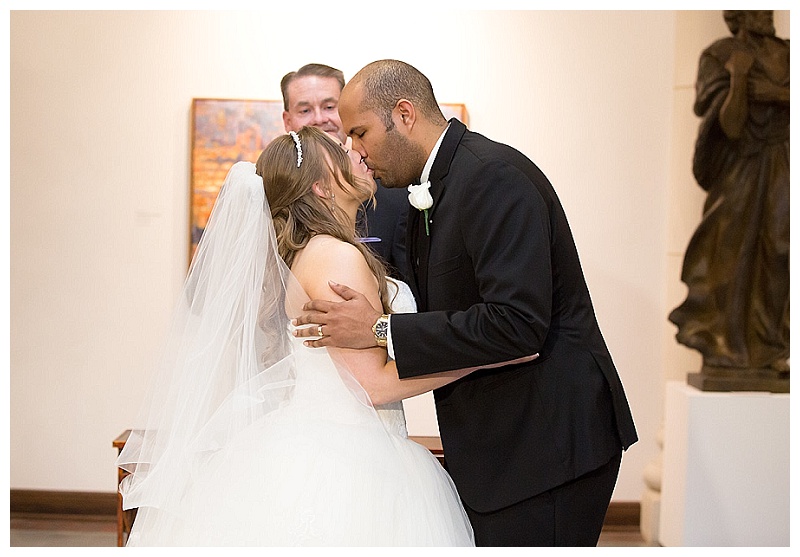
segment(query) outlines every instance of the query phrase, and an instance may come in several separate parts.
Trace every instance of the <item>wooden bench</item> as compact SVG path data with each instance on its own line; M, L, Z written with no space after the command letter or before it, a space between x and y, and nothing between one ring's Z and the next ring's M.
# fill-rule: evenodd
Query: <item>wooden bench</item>
M122 505L122 495L117 491L117 546L124 546L126 538L130 531L136 515L136 509L123 510ZM410 439L422 445L432 453L443 466L444 463L444 456L440 437L434 436L409 436ZM117 450L119 454L123 448L132 430L126 430L113 441L113 445ZM121 481L129 473L124 470L118 467L117 472L117 486Z

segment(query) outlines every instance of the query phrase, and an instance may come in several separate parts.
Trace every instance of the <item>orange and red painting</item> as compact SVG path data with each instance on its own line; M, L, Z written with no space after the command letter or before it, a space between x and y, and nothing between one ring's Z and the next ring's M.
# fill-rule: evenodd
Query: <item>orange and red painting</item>
M192 128L190 206L190 260L202 235L218 193L231 166L236 162L244 160L255 163L261 152L272 139L285 132L282 118L283 106L281 101L268 100L202 99L192 99ZM468 125L466 107L462 104L441 104L445 118L455 117Z

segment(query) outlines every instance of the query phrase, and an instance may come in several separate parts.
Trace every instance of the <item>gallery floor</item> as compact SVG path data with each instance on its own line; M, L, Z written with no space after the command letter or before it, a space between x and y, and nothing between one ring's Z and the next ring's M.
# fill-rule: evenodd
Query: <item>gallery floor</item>
M10 520L10 547L112 547L116 545L116 523L113 519L103 518L93 518L77 519L66 516L54 516L12 514ZM616 526L604 529L598 545L608 547L637 547L646 545L643 540L637 527Z

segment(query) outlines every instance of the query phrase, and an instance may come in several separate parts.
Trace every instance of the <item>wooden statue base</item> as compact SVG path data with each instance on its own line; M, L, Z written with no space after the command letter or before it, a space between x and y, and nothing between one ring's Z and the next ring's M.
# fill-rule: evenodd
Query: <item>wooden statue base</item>
M702 391L724 392L733 391L764 391L774 393L790 393L790 387L789 372L769 369L723 368L704 365L700 373L689 373L687 379L688 384Z

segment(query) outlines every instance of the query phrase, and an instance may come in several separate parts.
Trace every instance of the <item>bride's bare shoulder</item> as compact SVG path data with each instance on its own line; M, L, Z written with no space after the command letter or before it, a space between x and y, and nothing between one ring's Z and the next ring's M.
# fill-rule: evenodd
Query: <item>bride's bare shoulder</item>
M311 298L339 299L328 286L328 282L332 281L347 285L369 295L365 290L377 290L377 282L361 252L353 245L328 235L317 235L310 240L305 248L298 253L292 266L292 271Z
M313 267L317 268L331 266L349 266L355 263L362 262L366 265L363 255L354 245L329 235L321 234L311 238L303 250L297 254L293 270L300 265L304 267Z

